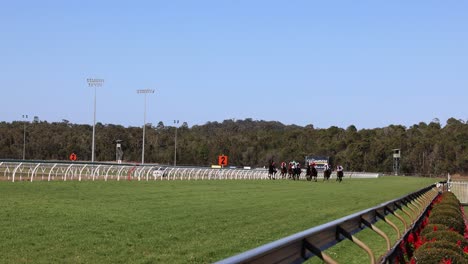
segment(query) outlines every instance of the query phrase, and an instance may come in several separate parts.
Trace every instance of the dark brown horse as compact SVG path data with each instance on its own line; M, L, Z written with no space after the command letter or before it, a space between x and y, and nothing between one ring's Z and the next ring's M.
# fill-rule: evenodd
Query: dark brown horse
M300 177L302 171L299 163L297 164L296 165L294 171L294 173L293 178L294 176L297 181L298 179L299 181Z
M336 181L337 181L341 182L343 177L344 177L343 168L343 167L339 165L338 167L337 165L337 177Z
M293 164L291 163L289 163L288 170L288 174L289 178L295 180L294 175L294 171Z
M311 178L316 182L317 182L317 178L318 172L316 168L315 169L315 165L311 166Z
M324 182L325 180L327 181L329 180L332 172L331 168L326 168L324 171Z
M281 167L281 177L284 179L286 177L288 170L287 166L285 162L282 162Z
M307 181L310 181L311 179L311 165L309 164L307 164L306 173L306 177Z
M274 162L270 162L269 167L269 176L268 174L269 179L275 179L276 171L277 173L276 167Z

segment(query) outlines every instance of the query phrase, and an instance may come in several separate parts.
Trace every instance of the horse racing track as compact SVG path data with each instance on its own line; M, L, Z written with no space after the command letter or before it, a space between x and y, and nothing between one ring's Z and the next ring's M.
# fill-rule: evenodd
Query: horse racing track
M217 261L314 226L319 225L409 193L434 183L437 179L386 176L375 179L346 179L342 184L334 181L326 182L291 181L239 180L157 181L16 181L0 181L0 243L1 253L0 262L9 263L204 263ZM366 255L354 247L345 244L331 248L328 253L342 263L362 263L367 261ZM375 240L369 243L375 251L385 252L384 242L363 231L358 233L362 240Z

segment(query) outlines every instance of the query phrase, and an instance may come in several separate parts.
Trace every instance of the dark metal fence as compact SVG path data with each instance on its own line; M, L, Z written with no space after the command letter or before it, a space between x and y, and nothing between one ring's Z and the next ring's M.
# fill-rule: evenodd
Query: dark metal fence
M432 202L446 186L445 182L441 182L427 187L405 196L339 219L298 233L245 252L235 256L217 262L218 264L237 263L301 263L315 256L320 258L326 263L337 263L333 258L327 255L324 251L329 248L346 239L352 241L368 254L371 263L395 263L397 259L401 257L399 244L415 226L419 225ZM381 257L375 256L371 249L364 243L353 235L365 228L369 228L385 239L387 244L388 253ZM383 221L392 227L397 234L398 240L392 246L388 235L374 225L378 221ZM397 226L387 217L393 215L402 222L405 230L402 233ZM403 213L406 217L401 217ZM408 223L406 219L411 219Z

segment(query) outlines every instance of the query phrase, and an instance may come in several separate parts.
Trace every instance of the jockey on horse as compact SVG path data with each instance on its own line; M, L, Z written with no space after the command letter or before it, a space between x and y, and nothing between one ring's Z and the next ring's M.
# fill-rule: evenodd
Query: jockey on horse
M316 168L316 164L314 163L312 163L311 166L311 178L313 178L315 182L317 182L317 178L318 172Z
M288 175L291 180L291 177L294 181L295 179L294 175L295 171L295 165L294 160L293 162L289 162L288 171Z
M300 175L302 171L301 168L300 163L296 163L295 169L294 171L294 175L298 181L300 179Z
M268 177L271 179L275 179L275 175L277 171L276 168L275 162L272 160L271 159L269 166L269 173Z
M338 165L337 168L337 178L336 180L340 182L341 182L343 177L344 177L343 167L340 165Z
M286 177L287 171L288 170L287 167L286 162L283 161L281 164L281 177L284 179Z
M306 177L307 181L310 181L311 179L311 163L309 163L307 164L306 173Z
M325 164L324 169L324 181L326 180L328 181L331 175L332 171L332 170L328 164Z

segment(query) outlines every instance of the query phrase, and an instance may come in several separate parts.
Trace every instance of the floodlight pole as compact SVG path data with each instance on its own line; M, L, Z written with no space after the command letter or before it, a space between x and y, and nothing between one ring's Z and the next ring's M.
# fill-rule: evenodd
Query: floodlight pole
M393 165L394 175L399 175L400 169L401 149L393 149L393 161L394 159Z
M144 164L144 156L145 150L144 152L145 146L145 136L146 118L146 95L149 93L153 93L156 91L153 89L146 89L142 90L137 90L137 93L140 94L144 94L144 117L143 132L142 149L142 160L141 164Z
M177 131L179 120L174 120L175 128L175 144L174 159L174 167L176 167L177 150Z
M104 83L104 79L102 79L88 78L87 81L89 87L94 87L94 114L93 125L92 144L92 162L94 162L95 158L95 134L96 114L96 88L98 87L102 87L103 83Z
M21 159L25 160L25 156L26 142L26 122L25 120L23 123L24 126L23 127L24 134L23 132L23 158ZM22 118L27 121L28 115L22 115Z

